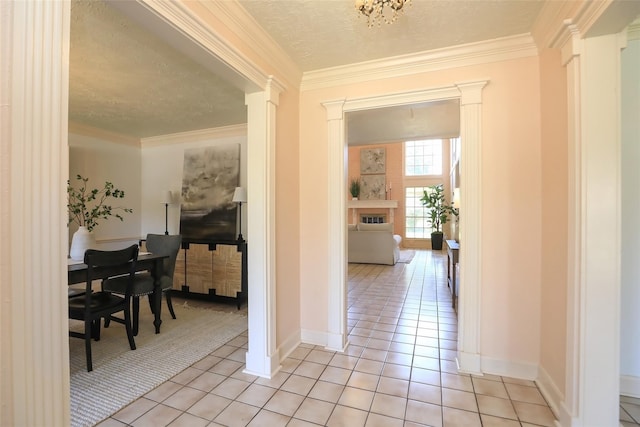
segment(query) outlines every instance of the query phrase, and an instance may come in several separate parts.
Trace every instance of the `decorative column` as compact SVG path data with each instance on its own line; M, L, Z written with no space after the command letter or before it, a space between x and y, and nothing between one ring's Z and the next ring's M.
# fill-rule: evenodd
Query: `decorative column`
M482 217L481 213L482 187L482 90L488 82L487 80L455 84L461 92L460 105L460 136L461 144L460 165L461 191L459 229L461 245L459 254L460 276L460 289L458 313L458 368L462 372L481 374L480 339L481 314L482 264Z
M67 284L66 262L68 243L66 200L66 183L68 176L68 85L70 1L1 1L0 6L0 72L1 78L0 99L0 198L0 293L2 297L0 312L0 425L23 426L70 425Z
M330 253L326 255L329 262L328 269L328 275L329 283L346 283L347 279L346 262L346 196L346 187L344 180L346 173L344 134L343 108L345 99L323 103L327 113L329 171L344 171L340 173L328 173L328 188L330 192L328 199L328 216L329 242L328 246ZM328 314L327 349L335 351L344 351L347 345L347 320L346 311L347 301L346 286L331 286L328 290Z
M248 235L251 240L248 245L248 260L251 264L248 274L249 291L248 298L251 314L248 319L249 349L246 354L246 367L245 372L263 377L270 377L278 369L279 361L276 344L276 238L275 231L276 209L276 189L275 182L276 160L276 114L281 86L271 79L264 91L245 95L245 100L248 110L248 144L247 181L251 184L247 191L247 213Z

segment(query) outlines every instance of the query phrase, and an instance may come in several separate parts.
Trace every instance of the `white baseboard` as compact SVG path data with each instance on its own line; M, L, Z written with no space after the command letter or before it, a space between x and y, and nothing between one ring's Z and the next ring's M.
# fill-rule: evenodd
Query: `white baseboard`
M640 377L635 376L621 375L620 378L620 394L626 396L637 398L640 398Z
M327 336L326 332L317 331L313 330L309 330L301 329L301 340L303 343L321 346L326 347L328 342Z
M538 376L538 365L534 364L509 361L486 357L481 357L481 371L484 373L509 377L528 380L534 381Z
M299 331L295 332L297 333L292 334L282 343L278 349L278 352L280 356L280 364L285 359L298 347L301 342L301 336Z
M562 411L566 410L563 404L564 399L564 395L560 390L544 368L539 367L538 372L538 378L536 379L536 383L555 416L559 420L563 419ZM565 419L569 414L564 414Z

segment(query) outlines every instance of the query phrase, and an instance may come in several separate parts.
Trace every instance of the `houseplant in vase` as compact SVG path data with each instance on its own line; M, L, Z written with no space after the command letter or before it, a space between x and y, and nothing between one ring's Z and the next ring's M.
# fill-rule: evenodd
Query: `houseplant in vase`
M68 225L75 223L80 228L73 234L70 252L70 257L75 260L83 260L86 249L95 246L95 238L92 232L97 225L99 220L106 220L113 216L123 221L122 213L132 213L132 209L119 206L113 206L109 203L111 199L122 199L125 195L124 191L117 188L112 183L107 181L101 188L88 189L88 179L78 174L75 180L79 181L76 188L68 180L67 187L68 201L67 205L68 211Z
M429 190L424 190L424 195L420 200L425 207L429 210L429 218L431 222L433 230L431 234L431 245L433 250L442 250L443 236L442 226L447 223L450 215L458 216L458 210L447 203L444 193L444 186L440 184L429 187Z
M359 178L352 178L350 182L349 190L353 200L358 200L358 199L360 192L361 187Z

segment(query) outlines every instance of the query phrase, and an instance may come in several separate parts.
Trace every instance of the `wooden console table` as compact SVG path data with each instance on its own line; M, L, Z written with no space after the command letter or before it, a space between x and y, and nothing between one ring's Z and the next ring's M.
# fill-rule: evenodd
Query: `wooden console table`
M240 310L242 302L247 300L247 242L233 240L225 241L182 240L182 250L177 257L173 286L174 292L189 297L211 300L233 300Z
M447 248L447 277L448 285L450 289L452 296L452 307L457 311L456 304L457 306L458 288L457 290L458 283L457 276L456 272L459 259L459 248L460 246L458 242L454 240L446 240Z

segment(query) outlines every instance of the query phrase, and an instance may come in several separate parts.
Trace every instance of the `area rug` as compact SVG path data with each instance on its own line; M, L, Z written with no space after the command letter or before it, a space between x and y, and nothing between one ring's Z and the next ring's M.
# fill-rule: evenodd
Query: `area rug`
M411 249L403 249L401 250L400 251L400 256L398 262L401 263L411 263L415 255L415 250Z
M135 339L137 350L130 350L124 326L113 321L109 327L101 330L101 341L92 341L93 371L87 372L83 339L69 338L71 385L71 427L93 426L209 354L247 329L247 313L225 312L189 307L187 303L174 306L177 317L174 321L165 310L160 334L154 334L153 319L147 304L141 302L140 330ZM82 323L71 320L69 326L73 330L82 330Z

